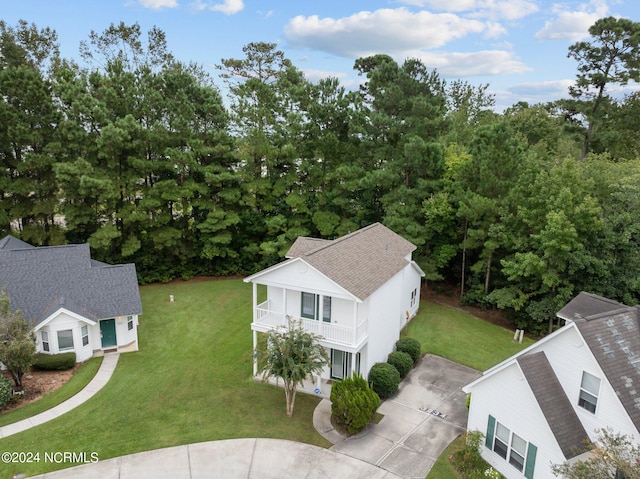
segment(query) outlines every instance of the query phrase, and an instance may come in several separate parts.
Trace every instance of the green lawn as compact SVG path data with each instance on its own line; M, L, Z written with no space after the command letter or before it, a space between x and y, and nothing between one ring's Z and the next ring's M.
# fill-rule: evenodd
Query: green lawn
M293 419L286 418L284 394L281 389L253 381L251 377L251 287L240 280L212 280L141 287L144 313L141 317L139 330L140 352L122 354L113 378L96 396L67 415L19 434L0 440L0 451L44 453L62 451L97 453L100 460L146 450L211 440L252 437L284 438L326 447L331 445L311 427L313 410L320 399L302 394L298 395ZM440 355L478 369L485 369L525 347L511 341L512 332L452 309L424 302L418 316L409 324L408 333L421 341L423 351ZM71 465L41 463L1 465L0 478L22 473L33 475ZM99 361L92 361L82 368L66 394L61 387L60 395L67 394L91 378ZM11 422L43 409L35 403L32 407L5 421ZM57 400L47 397L42 404L52 407ZM169 295L174 295L175 303L169 303Z
M14 410L4 413L0 415L0 426L10 424L35 415L51 408L63 402L71 397L81 390L91 381L98 369L102 361L101 357L93 358L79 366L69 381L60 388L45 395L37 401Z
M207 281L147 286L141 288L144 311L139 326L140 352L122 354L111 381L89 401L63 417L13 436L0 440L0 451L51 452L60 451L97 452L101 459L152 449L211 440L250 437L285 438L326 447L330 444L311 427L313 410L320 399L303 394L298 395L293 419L286 418L283 390L251 380L251 287L240 280ZM20 473L32 475L67 466L41 462L23 465L1 465L0 476L4 478ZM169 303L169 294L175 295L175 303Z
M525 337L522 345L513 340L514 331L503 328L459 310L426 301L422 301L418 315L409 323L407 334L420 341L423 353L430 353L442 356L478 370L485 370L532 344L535 340Z

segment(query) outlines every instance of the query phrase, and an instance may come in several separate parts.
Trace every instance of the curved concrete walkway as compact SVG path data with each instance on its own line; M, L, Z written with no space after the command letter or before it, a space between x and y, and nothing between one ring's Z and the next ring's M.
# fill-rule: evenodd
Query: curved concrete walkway
M274 439L232 439L192 444L154 450L83 465L37 476L41 479L84 479L88 477L98 477L102 479L152 479L162 478L181 479L230 478L288 479L309 478L400 479L396 475L363 461L319 447L291 441Z
M98 392L110 379L117 364L119 357L119 353L106 353L100 367L92 380L82 390L72 397L56 406L46 411L26 419L1 427L0 428L0 439L1 439L47 422L60 416L70 411L86 401Z

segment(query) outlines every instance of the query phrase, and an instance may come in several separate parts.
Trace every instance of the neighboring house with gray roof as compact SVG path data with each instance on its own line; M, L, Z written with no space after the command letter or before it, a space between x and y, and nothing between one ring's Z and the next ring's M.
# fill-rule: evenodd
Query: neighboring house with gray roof
M551 465L588 458L591 441L596 441L600 429L611 428L616 432L631 436L636 443L640 440L640 310L599 296L582 292L557 313L566 322L564 326L517 354L484 372L483 376L463 388L471 397L467 430L479 430L485 434L485 444L481 451L483 457L507 478L555 478L551 471Z
M138 349L137 329L138 316L142 313L135 264L111 265L90 259L89 244L42 247L36 247L10 236L5 236L0 242L0 288L4 289L9 297L12 309L18 309L30 323L36 336L37 351L49 354L74 351L78 362L83 361L106 350L133 351Z
M253 318L252 325L254 350L257 345L257 334L286 325L288 317L299 321L304 329L322 337L320 343L328 350L331 360L330 365L305 389L327 396L330 391L329 383L331 379L339 379L358 373L366 377L373 363L386 361L388 354L393 351L401 330L418 311L421 280L424 273L412 259L412 253L417 247L378 222L341 237L333 240L299 237L286 254L286 260L248 277L243 281L253 283ZM266 301L258 303L258 284L266 287ZM258 372L254 362L254 376Z

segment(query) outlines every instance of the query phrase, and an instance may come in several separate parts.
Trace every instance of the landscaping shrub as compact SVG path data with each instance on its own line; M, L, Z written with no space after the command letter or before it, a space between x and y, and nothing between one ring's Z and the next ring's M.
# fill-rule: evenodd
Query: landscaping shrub
M67 352L69 353L64 353L52 355L48 354L38 353L34 356L33 368L40 370L65 370L73 368L76 362L76 356L75 352Z
M484 435L477 431L471 431L466 434L465 445L463 449L453 454L450 461L452 465L463 479L482 479L495 477L499 478L503 477L486 462L480 454L480 449L483 443Z
M414 364L418 362L421 356L421 346L419 341L414 338L408 337L399 339L396 343L396 350L406 352L412 359Z
M357 375L352 378L347 378L333 383L330 399L332 404L331 406L332 416L339 425L344 426L349 433L354 434L364 429L371 420L380 403L379 396L371 389L366 381L362 376Z
M4 376L5 375L0 374L0 409L2 409L11 399L13 395L12 382Z
M412 357L407 353L403 351L396 351L389 354L388 357L387 362L393 366L398 370L401 379L405 377L409 372L412 368L414 364Z
M397 369L389 363L375 363L372 367L369 373L368 382L371 387L378 395L382 399L390 397L397 391L400 380L400 375Z

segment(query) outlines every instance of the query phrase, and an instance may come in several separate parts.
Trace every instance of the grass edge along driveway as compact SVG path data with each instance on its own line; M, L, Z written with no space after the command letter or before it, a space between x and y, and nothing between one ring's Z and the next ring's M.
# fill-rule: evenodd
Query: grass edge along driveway
M19 434L0 440L0 451L41 453L63 451L97 453L100 460L141 451L212 440L252 437L282 438L326 447L330 444L311 427L313 411L320 398L302 394L297 397L294 418L286 418L283 390L251 380L251 287L236 279L185 282L141 287L144 313L141 317L139 330L140 352L121 354L117 368L109 383L89 401L65 416ZM3 464L1 478L21 473L33 475L76 465L67 463L46 463L42 461L25 464ZM429 312L428 302L409 327L409 332L433 337L438 331L428 332L434 325ZM425 341L423 351L433 352ZM175 303L169 303L169 295L174 295Z

